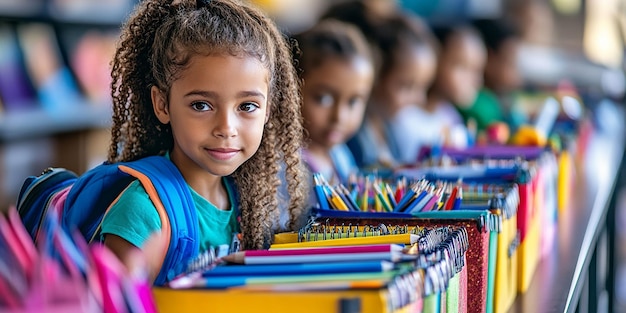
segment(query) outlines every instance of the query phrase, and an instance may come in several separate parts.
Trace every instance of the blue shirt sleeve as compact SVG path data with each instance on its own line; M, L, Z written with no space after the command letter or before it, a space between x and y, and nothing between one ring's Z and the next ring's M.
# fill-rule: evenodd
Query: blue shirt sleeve
M120 196L117 202L109 209L104 218L101 227L101 240L103 241L106 234L112 234L120 237L137 247L142 247L145 242L153 233L161 230L161 223L159 215L155 207L140 182L136 180L129 185Z

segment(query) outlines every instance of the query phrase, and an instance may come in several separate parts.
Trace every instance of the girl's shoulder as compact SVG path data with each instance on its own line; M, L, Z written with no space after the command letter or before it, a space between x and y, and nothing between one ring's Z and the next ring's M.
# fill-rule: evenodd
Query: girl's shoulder
M122 191L117 200L108 210L102 221L101 228L101 236L100 240L104 240L104 234L113 234L121 237L136 246L142 246L152 232L161 229L161 221L154 205L150 199L145 189L138 180L134 180Z
M154 205L150 199L148 193L144 187L138 179L135 179L122 191L113 207L117 206L145 208L146 207L154 209Z

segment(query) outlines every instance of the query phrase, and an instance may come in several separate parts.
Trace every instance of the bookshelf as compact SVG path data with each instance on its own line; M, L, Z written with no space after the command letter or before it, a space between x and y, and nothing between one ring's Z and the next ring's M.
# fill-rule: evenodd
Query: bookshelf
M105 106L96 106L88 104L79 104L73 109L68 111L58 112L49 112L41 109L31 110L3 115L0 115L0 142L6 143L6 142L22 140L29 138L48 136L63 133L73 132L91 129L105 129L109 127L110 123L111 109Z
M0 2L0 22L25 23L40 22L59 25L96 28L119 28L120 23L131 10L138 1L130 0L117 0L104 2L83 0L61 1L55 1L30 0L26 1L12 1Z
M29 14L24 12L12 13L0 13L0 18L3 22L18 23L43 23L54 24L62 26L77 27L85 27L98 28L117 29L120 25L120 20L116 18L111 18L107 17L103 18L96 15L83 17L59 18L52 17L41 13Z
M0 205L6 207L14 202L22 182L28 175L37 175L48 166L59 166L81 173L103 161L106 157L109 141L109 128L111 123L110 76L109 62L112 58L121 23L139 0L114 0L105 2L86 0L28 0L24 1L0 1Z

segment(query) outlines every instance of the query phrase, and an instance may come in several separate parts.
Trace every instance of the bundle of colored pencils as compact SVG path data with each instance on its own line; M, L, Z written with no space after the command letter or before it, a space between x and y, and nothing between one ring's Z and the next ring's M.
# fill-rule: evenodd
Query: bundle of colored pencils
M392 181L383 179L374 175L352 176L348 183L350 187L340 184L332 186L319 174L314 174L315 192L321 210L357 211L366 212L400 212L411 213L438 210L451 210L459 208L462 200L462 185L460 181L455 184L447 182L430 182L423 179L410 182L404 177Z

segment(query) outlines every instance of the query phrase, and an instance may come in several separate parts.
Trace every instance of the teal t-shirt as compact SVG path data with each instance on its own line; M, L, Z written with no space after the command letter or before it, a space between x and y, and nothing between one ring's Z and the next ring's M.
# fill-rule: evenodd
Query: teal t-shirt
M101 241L107 233L116 235L126 240L135 246L142 247L151 234L161 230L161 224L159 215L145 190L139 181L135 180L120 196L118 200L109 210L103 220L101 227ZM220 210L189 187L190 192L197 211L199 230L200 252L206 251L210 247L216 247L223 244L230 245L233 233L237 231L237 218L234 206L234 192L229 184L222 180L227 191L231 205L230 210Z

